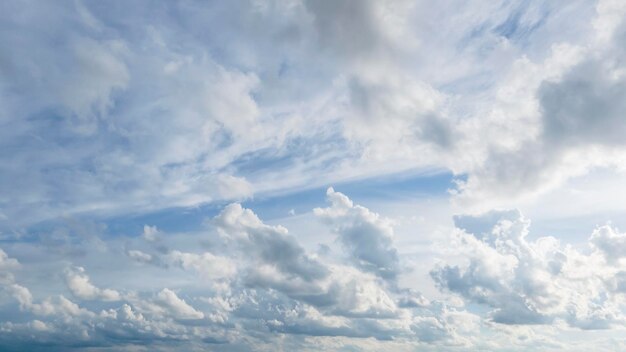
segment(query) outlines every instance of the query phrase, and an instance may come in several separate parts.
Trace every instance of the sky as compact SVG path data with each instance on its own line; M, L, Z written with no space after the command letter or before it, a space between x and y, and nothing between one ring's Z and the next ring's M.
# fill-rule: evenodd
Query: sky
M626 2L622 0L542 0L410 1L401 0L65 1L0 1L0 351L618 351L626 349L626 232L626 121Z

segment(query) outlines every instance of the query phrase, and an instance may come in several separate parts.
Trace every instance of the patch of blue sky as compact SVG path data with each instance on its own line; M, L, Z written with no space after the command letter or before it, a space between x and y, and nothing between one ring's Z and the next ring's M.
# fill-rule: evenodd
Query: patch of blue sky
M532 240L541 237L550 236L555 237L566 243L571 244L575 247L579 245L586 247L589 239L595 229L601 226L608 224L617 228L620 232L626 230L626 214L622 211L604 211L595 213L582 215L559 217L541 217L537 214L524 214L533 221L531 225L528 238Z
M506 20L499 24L493 29L494 33L504 37L511 41L523 46L528 44L528 38L545 23L550 13L549 9L545 5L541 5L537 8L532 8L529 1L524 1L517 6L509 15Z
M357 204L372 201L387 201L414 200L448 196L448 190L454 186L454 176L447 172L407 172L398 174L332 184L280 194L260 194L251 199L242 202L243 206L251 209L265 221L287 217L293 209L294 215L310 212L313 208L326 206L326 189L332 186L336 190L346 194ZM109 237L130 236L141 236L144 225L155 226L164 233L176 233L197 231L206 228L205 222L218 214L229 201L218 201L194 207L184 207L170 208L143 214L129 214L104 218L96 215L83 215L73 219L64 218L46 221L34 225L24 231L29 235L19 237L11 236L0 239L0 243L17 241L24 242L38 241L41 237L61 228L71 232L75 230L67 224L73 221L100 223L96 233L91 234Z
M307 213L316 207L326 206L326 189L330 187L349 196L357 204L372 201L390 201L413 200L448 196L448 190L454 187L454 176L448 172L440 171L428 173L412 171L397 174L330 184L285 194L258 196L253 199L243 202L244 206L252 208L261 218L270 220L287 216L292 209L295 214Z

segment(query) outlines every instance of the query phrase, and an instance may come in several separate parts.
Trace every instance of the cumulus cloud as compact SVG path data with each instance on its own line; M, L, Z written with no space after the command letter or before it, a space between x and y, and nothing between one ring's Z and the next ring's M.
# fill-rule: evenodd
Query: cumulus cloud
M80 267L76 267L71 269L66 270L65 275L66 283L72 294L78 298L88 300L93 300L95 299L107 301L116 301L120 300L120 293L111 289L100 289L92 284L89 277L86 273L84 268Z
M542 237L530 242L527 238L530 223L517 211L494 211L481 216L469 216L457 217L455 222L461 231L455 233L451 253L458 252L466 263L458 265L443 264L431 271L433 279L444 289L459 295L468 301L491 307L490 315L494 322L505 324L549 324L557 320L565 321L572 326L587 329L606 329L624 322L624 315L620 307L621 298L616 293L617 282L621 280L623 269L617 261L623 255L621 251L623 236L608 226L601 227L592 234L587 254L568 246L562 247L557 239L550 237Z
M187 270L194 270L200 273L204 276L210 279L230 278L236 274L237 270L236 263L228 258L214 255L211 253L207 252L200 254L182 252L175 250L166 255L165 261L170 264L179 266ZM146 254L144 254L140 259L144 259Z
M384 278L392 279L399 273L399 263L397 251L393 244L393 229L388 219L382 218L377 214L364 207L354 204L350 199L340 192L336 192L330 187L327 191L327 198L332 207L314 209L315 214L329 223L338 235L341 242L346 248L355 264Z
M178 319L200 319L204 318L204 314L202 312L198 311L184 301L185 300L178 297L175 292L165 288L157 294L154 302L161 307L164 308L164 312L173 316Z
M251 210L242 208L240 204L235 203L227 206L219 215L214 218L213 222L224 236L231 237L239 245L244 246L244 251L248 253L254 253L260 262L274 266L280 271L285 274L300 278L305 281L310 281L321 278L327 275L327 271L319 261L305 253L304 249L297 243L294 237L289 235L287 229L281 226L270 226L263 223Z
M8 291L24 313L32 314L37 323L6 326L4 330L18 336L28 330L37 332L39 341L47 341L53 346L69 346L80 341L99 346L109 343L124 345L133 340L158 341L173 341L221 343L233 346L242 335L258 344L257 336L268 332L310 337L373 338L380 341L404 340L436 345L441 343L472 344L462 336L466 329L461 322L465 312L428 300L415 290L398 288L397 283L389 284L390 277L379 270L352 260L345 261L310 253L283 226L266 224L251 210L235 203L227 206L209 222L216 231L223 256L205 252L194 253L180 250L146 252L124 249L122 254L129 259L151 264L164 275L171 270L177 270L182 288L168 288L116 291L95 286L83 267L72 267L64 271L67 286L76 298L89 302L88 310L62 296L47 296L38 301L24 285L12 283ZM332 207L317 210L319 216L329 216L329 225L343 223L354 232L378 230L373 239L391 234L391 223L362 206L357 206L345 195L329 190L328 194ZM390 242L382 241L383 246L370 253L369 258L379 255L386 259L392 253L394 263L400 261ZM78 336L64 335L63 330L76 328ZM348 256L352 259L353 247L342 246ZM352 223L366 222L368 226L353 228ZM190 277L187 285L182 277ZM137 244L146 243L141 239L137 239Z
M618 264L620 260L626 256L626 234L619 233L616 229L607 225L598 228L593 233L590 239L591 244L601 253L609 264Z
M609 225L598 228L592 235L587 249L564 245L552 237L528 238L530 223L518 210L494 211L481 215L454 217L456 228L440 253L446 256L431 270L431 277L441 290L438 298L423 294L400 278L400 270L391 275L374 258L400 266L403 258L392 242L393 223L362 206L357 205L344 194L328 189L327 195L330 206L313 211L336 237L332 255L310 253L284 226L266 224L258 215L236 203L228 205L207 223L211 225L201 236L214 236L211 247L214 252L180 249L146 252L120 247L120 257L156 265L150 267L159 278L151 287L137 285L121 293L95 286L81 266L65 269L66 284L75 297L85 301L85 308L60 295L36 295L14 278L5 288L30 323L5 323L0 330L0 344L19 341L28 331L52 346L68 347L80 342L100 346L114 345L127 346L135 341L158 341L169 347L200 343L222 344L230 348L277 342L269 334L280 333L301 347L309 337L332 341L372 338L376 346L409 346L417 348L497 350L500 343L516 339L513 344L521 349L543 345L561 346L555 336L565 329L587 331L612 329L624 322L622 304L626 285L622 234ZM354 249L356 241L350 234L362 234L372 243L365 252ZM485 345L475 331L488 331L494 337ZM137 245L147 243L133 235ZM166 281L169 287L159 286Z
M38 316L76 316L83 315L90 316L94 314L89 311L81 308L75 303L61 295L53 298L49 297L45 299L40 303L36 303L29 289L18 284L13 284L8 288L14 298L18 301L20 309L30 312Z
M0 247L0 283L5 284L13 282L13 274L9 271L19 266L19 262L14 258L10 258Z

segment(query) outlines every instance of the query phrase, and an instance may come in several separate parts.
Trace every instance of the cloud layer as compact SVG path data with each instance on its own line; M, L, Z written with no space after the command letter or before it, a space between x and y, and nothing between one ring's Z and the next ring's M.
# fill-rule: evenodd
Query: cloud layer
M139 236L119 247L110 241L105 250L91 250L89 257L75 257L73 264L94 262L96 256L113 258L126 268L125 276L136 284L113 279L111 288L89 276L85 268L68 264L59 273L47 268L48 273L65 277L64 285L55 290L39 288L34 292L23 283L30 280L23 272L36 265L1 252L3 277L3 314L8 319L1 325L0 344L8 350L21 348L63 350L88 346L116 350L144 345L151 349L175 349L185 345L192 349L241 350L275 349L279 346L301 349L337 348L341 346L369 350L384 348L454 350L560 349L570 345L559 336L574 328L583 331L614 331L623 325L626 269L625 235L609 225L596 228L585 248L576 249L550 236L528 240L529 221L517 210L494 211L478 216L456 216L455 229L435 243L440 262L431 264L430 274L441 293L429 298L419 292L421 288L398 279L411 274L408 259L394 244L393 223L329 187L327 194L328 208L315 208L314 215L335 238L313 252L307 249L283 226L265 224L253 211L233 202L207 222L208 228L192 237L192 242L212 244L175 249L155 246L153 239ZM185 236L171 234L171 243L186 243ZM37 251L41 244L31 243L28 251ZM486 342L478 331L492 336ZM150 275L153 279L141 278L135 275ZM20 247L9 246L18 253Z
M239 5L188 3L150 7L73 3L28 5L11 1L3 5L3 33L0 40L11 49L2 54L2 156L2 189L1 211L14 227L69 214L90 213L116 214L202 204L223 199L242 199L257 193L411 170L444 169L459 176L458 199L463 205L479 207L532 196L597 167L621 167L621 133L623 50L623 7L617 2L573 2L560 9L547 2L497 5L487 2L460 7L444 1L434 6L403 0L394 4L346 1L339 4L293 1L286 4L244 1ZM456 19L448 22L432 22L439 15Z

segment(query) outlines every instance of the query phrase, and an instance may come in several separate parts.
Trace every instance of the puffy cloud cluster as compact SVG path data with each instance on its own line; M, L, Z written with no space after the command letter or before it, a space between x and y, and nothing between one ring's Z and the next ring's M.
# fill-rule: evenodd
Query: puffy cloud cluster
M220 213L204 223L210 227L195 239L201 246L177 247L188 240L166 241L174 235L161 231L160 244L142 235L126 239L121 247L110 246L88 255L112 258L126 269L129 280L115 280L112 288L99 287L106 273L99 270L89 275L84 267L70 265L60 272L49 271L51 276L63 275L65 287L39 288L23 269L31 265L0 251L4 278L0 310L7 320L0 325L0 346L32 348L45 345L56 351L87 346L116 350L145 345L166 350L189 348L226 350L258 348L269 350L288 342L291 348L331 350L351 346L360 350L388 349L495 350L540 348L561 349L573 346L562 338L574 330L581 336L598 331L614 332L625 322L624 308L626 289L626 236L607 224L593 231L586 249L561 244L555 237L528 238L530 222L517 210L494 211L478 216L457 216L451 237L438 239L445 245L436 252L446 257L434 265L430 275L441 291L437 296L426 297L419 292L421 282L415 285L406 280L411 271L399 270L409 264L395 244L392 221L377 214L330 188L327 192L328 207L314 209L313 214L334 236L332 242L318 243L328 250L308 251L284 226L267 224L252 211L236 203L225 206Z
M400 287L396 281L401 260L392 240L393 230L390 221L353 202L346 196L330 188L327 193L329 208L316 208L315 213L336 235L340 255L314 253L307 251L285 227L265 224L254 212L236 203L229 205L207 223L214 229L211 250L205 252L164 249L145 236L138 236L134 244L128 243L121 247L129 265L134 261L142 271L152 268L163 276L152 289L145 286L102 288L95 285L83 267L71 266L63 272L66 288L77 301L73 301L62 294L37 297L17 279L13 278L4 289L19 305L20 312L30 323L6 323L0 333L0 341L17 341L29 331L38 337L31 344L44 343L59 349L79 345L129 347L133 341L166 346L205 344L222 344L234 348L243 335L243 345L260 343L276 335L312 337L373 338L379 341L404 341L410 345L472 345L472 339L465 335L480 324L478 317L446 303L427 299L414 289ZM14 270L18 262L4 254L7 270ZM76 336L65 332L72 328ZM172 270L174 276L165 281Z
M530 222L517 211L493 211L482 216L461 216L454 219L459 230L454 234L454 241L449 253L460 255L465 263L440 265L430 273L441 288L459 295L465 300L492 308L488 315L494 322L504 324L552 324L560 320L574 327L585 329L606 329L623 324L625 317L623 312L624 298L621 284L626 268L619 260L625 255L623 243L626 236L607 225L599 228L592 234L588 247L582 251L569 246L563 247L557 239L552 237L541 237L532 241L527 239Z

